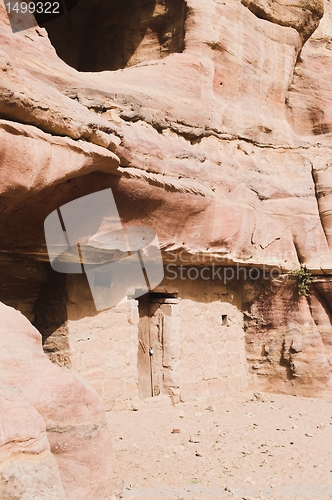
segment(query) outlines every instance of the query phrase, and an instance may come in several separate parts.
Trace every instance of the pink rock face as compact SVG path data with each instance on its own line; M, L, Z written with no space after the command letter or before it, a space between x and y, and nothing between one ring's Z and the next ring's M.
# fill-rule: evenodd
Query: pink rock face
M15 498L45 498L62 500L66 499L62 484L57 463L50 451L50 447L46 434L46 428L45 423L33 406L31 406L18 387L7 386L0 383L0 390L0 495L2 500L9 500Z
M247 356L254 385L262 390L275 391L296 395L309 396L315 395L325 397L330 396L332 388L331 363L332 357L331 343L330 311L322 297L321 283L316 283L311 292L310 297L301 297L299 300L295 284L289 278L280 281L258 295L251 308L251 317L246 316L246 330Z
M1 462L17 452L24 452L38 454L50 448L46 435L45 423L39 414L28 402L18 387L5 386L1 385L1 427L2 431L1 438Z
M119 211L125 223L136 224L144 221L155 228L164 247L198 253L215 253L224 255L228 261L242 261L248 264L277 263L289 268L298 266L298 259L315 269L329 265L329 250L324 233L326 229L325 210L317 201L315 187L316 177L329 161L329 147L321 147L318 154L315 144L296 135L298 127L295 122L306 98L299 87L298 99L287 116L286 98L297 81L298 59L303 43L315 30L323 13L322 2L300 2L290 5L259 1L246 3L191 0L185 10L156 3L155 9L140 11L137 23L152 23L135 52L126 45L128 62L118 61L101 46L101 52L112 71L80 73L66 65L57 57L44 29L38 28L12 34L2 9L0 99L2 145L2 219L6 225L3 244L7 249L14 245L22 252L34 252L44 259L43 222L46 216L60 204L103 187L112 187L117 197ZM83 6L70 10L68 19L63 17L49 23L46 28L57 52L78 68L78 59L88 67L92 59L83 61L84 53L77 54L75 42L85 35L79 29ZM158 39L152 36L163 18L184 42L163 45L162 58L157 57ZM101 10L97 12L92 9L90 15L101 42L107 35ZM67 33L68 25L70 16L72 31ZM327 69L330 59L326 58L324 64ZM328 2L325 15L330 16ZM310 46L312 36L304 47Z
M287 108L287 116L293 128L298 134L308 136L315 135L328 137L332 129L332 110L331 105L332 101L330 79L331 56L330 43L332 35L332 11L330 2L326 2L325 9L325 13L317 29L310 38L303 48L300 58L296 66L292 83L289 89L286 100Z
M0 6L0 224L2 265L9 277L3 289L4 299L26 309L26 297L19 301L20 280L13 260L16 255L28 266L21 282L34 281L34 297L28 307L32 320L38 285L48 278L35 276L32 264L48 262L43 224L46 217L63 204L90 193L111 187L124 225L146 225L156 229L166 263L171 254L199 257L201 262L240 263L247 267L278 266L285 272L303 265L318 275L332 272L331 122L331 2L312 1L277 2L243 0L133 1L131 9L112 1L83 2L68 13L45 26L12 34L2 2ZM324 392L324 384L330 389L331 357L331 314L329 308L330 278L323 280L299 306L292 298L293 309L287 310L288 292L272 289L273 298L249 298L242 309L257 319L259 327L251 325L247 333L248 357L264 367L253 380L271 389L287 391L285 376L290 375L292 393ZM82 495L85 487L107 488L93 479L100 474L102 452L91 458L91 483L86 482L86 443L91 439L100 448L109 446L101 443L103 428L99 399L71 373L55 371L57 383L53 394L40 374L46 362L39 347L41 368L26 370L21 378L22 391L46 421L51 448L59 460L64 485ZM5 363L12 368L12 359L22 360L21 351L14 350ZM18 365L6 375L9 384L16 383ZM61 441L59 429L67 421L66 441ZM271 342L271 361L261 351ZM73 479L75 470L80 470L81 486ZM76 411L65 409L70 399ZM304 332L302 348L297 329ZM78 435L77 425L83 426L82 435ZM271 315L267 329L264 316ZM44 373L53 372L49 364ZM77 315L85 315L83 306Z
M0 303L0 333L1 343L0 370L2 383L6 386L2 391L1 407L1 429L0 456L2 461L15 453L38 454L48 460L48 473L58 474L59 492L61 488L60 476L67 499L107 499L121 490L119 471L113 454L111 441L101 401L97 394L80 376L52 364L42 350L40 334L21 313ZM48 498L64 498L64 496L51 496Z

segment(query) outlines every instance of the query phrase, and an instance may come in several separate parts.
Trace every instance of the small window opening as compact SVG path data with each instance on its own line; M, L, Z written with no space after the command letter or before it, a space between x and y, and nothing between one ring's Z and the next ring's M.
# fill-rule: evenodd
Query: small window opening
M228 316L226 315L222 315L221 318L221 325L223 326L227 326L229 325L228 320Z

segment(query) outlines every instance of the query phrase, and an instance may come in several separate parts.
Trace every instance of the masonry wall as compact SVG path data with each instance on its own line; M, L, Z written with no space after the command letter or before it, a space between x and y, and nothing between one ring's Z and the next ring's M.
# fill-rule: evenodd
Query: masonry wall
M68 337L71 355L71 366L73 370L81 373L91 384L101 396L104 402L106 410L113 410L130 409L138 406L137 371L137 347L138 315L137 300L128 300L114 308L96 314L89 289L81 275L72 275L68 281L67 287L68 291Z
M165 280L157 290L164 293L177 294L177 300L167 307L165 334L167 364L164 368L164 392L169 393L174 402L193 400L210 396L218 396L237 393L245 389L247 385L247 368L243 324L243 315L241 311L241 292L231 284L227 287L218 281L198 279L194 281L179 279L169 281ZM139 317L137 300L125 300L115 308L96 314L90 294L82 276L74 275L68 279L67 287L68 293L68 338L71 355L71 368L83 374L102 397L107 410L138 408L139 404L137 361Z
M237 393L247 388L247 368L243 324L243 315L240 310L241 304L241 294L231 286L227 287L218 281L208 280L182 281L180 280L176 283L179 291L180 301L181 342L180 355L180 392L182 402L208 396L218 396L228 393Z

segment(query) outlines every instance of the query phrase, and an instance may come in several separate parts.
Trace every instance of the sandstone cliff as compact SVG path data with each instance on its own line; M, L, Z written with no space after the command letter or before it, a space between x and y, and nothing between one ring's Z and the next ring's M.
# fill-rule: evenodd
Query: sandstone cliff
M203 262L256 267L279 267L282 273L305 264L316 278L308 298L298 298L295 287L284 276L265 287L246 283L233 287L228 296L239 295L236 300L244 317L247 357L252 383L260 388L305 395L331 394L332 336L331 324L332 168L332 92L330 78L332 66L332 1L300 0L292 3L260 0L169 0L133 1L131 7L118 7L116 3L82 0L68 14L39 27L13 34L2 3L0 7L0 167L1 301L22 311L41 331L54 361L64 366L79 365L77 353L68 340L68 319L85 321L84 328L108 329L94 317L91 306L78 310L84 294L78 285L49 271L43 224L46 217L60 206L81 196L111 187L124 225L149 225L157 231L166 264L174 254L178 263L193 256ZM57 458L65 491L71 481L63 471L65 460L74 458L55 445L58 422L53 413L38 406L46 389L37 380L38 367L27 391L18 384L18 375L8 364L4 386L19 385L23 394L6 388L4 404L21 407L23 416L37 410L46 423L51 449ZM55 498L64 498L58 469L50 452L41 418L37 428L25 427L24 442L37 435L43 468L59 484ZM93 399L92 407L100 408L96 397L73 376L54 367L60 382ZM83 425L102 426L101 410L92 411ZM95 362L87 371L99 387L100 380ZM70 439L78 440L74 421Z
M280 6L271 11L259 4L205 2L196 1L172 13L174 26L183 21L183 43L166 53L147 29L143 40L127 63L128 68L113 71L125 63L109 63L109 67L89 67L95 73L77 72L59 60L45 29L38 28L12 34L2 6L1 59L2 206L2 249L10 251L14 246L20 255L33 254L40 260L46 255L42 224L47 214L60 204L105 185L113 187L124 222L131 223L144 220L156 228L163 247L194 252L223 254L230 261L251 264L276 263L290 269L302 262L315 271L329 266L329 223L328 200L330 145L329 88L323 77L328 74L331 6L328 1L323 25L314 32L324 8L319 2L290 7ZM70 37L77 36L81 10L70 11L72 26L70 30L62 17L56 21L69 38L60 37L67 51L74 51ZM170 13L172 2L156 3L151 19ZM62 55L59 39L52 24L47 29L58 53ZM140 195L139 205L130 202L137 191ZM107 29L101 25L100 32L107 34ZM313 31L311 36L302 50L302 45ZM89 14L82 1L82 11Z
M1 315L0 331L1 343L0 368L1 417L0 464L0 495L2 500L9 500L14 498L63 499L87 499L98 498L108 500L112 495L121 492L121 483L113 451L102 403L96 392L78 375L52 364L42 350L41 337L37 331L22 314L0 303Z

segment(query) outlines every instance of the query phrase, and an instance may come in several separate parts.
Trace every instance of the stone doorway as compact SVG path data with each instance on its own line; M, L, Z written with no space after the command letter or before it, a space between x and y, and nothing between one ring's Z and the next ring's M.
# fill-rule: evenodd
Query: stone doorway
M172 348L173 343L172 339L177 333L174 321L177 312L178 300L174 295L159 293L150 293L142 296L139 301L138 354L137 360L138 374L138 386L140 399L157 396L161 394L168 394L170 386L169 371L173 370L173 366L176 362Z

